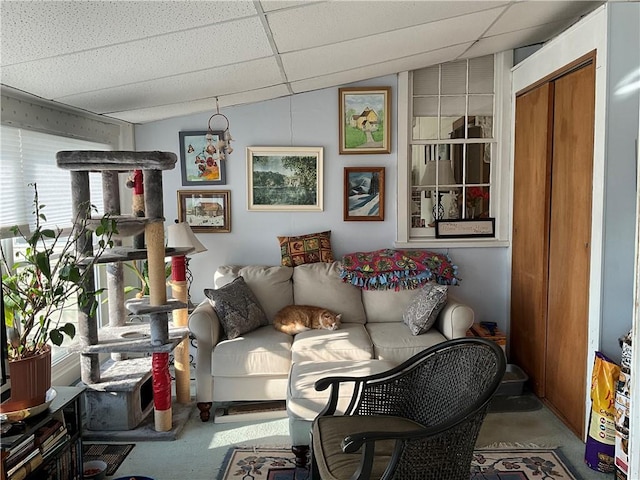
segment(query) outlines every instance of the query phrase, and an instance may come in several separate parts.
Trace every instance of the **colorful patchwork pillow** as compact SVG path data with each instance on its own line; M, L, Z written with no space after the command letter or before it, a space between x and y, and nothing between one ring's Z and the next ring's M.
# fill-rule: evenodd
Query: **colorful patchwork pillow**
M403 314L403 321L409 328L413 335L419 335L428 331L435 323L438 315L447 303L447 285L427 284L416 295Z
M268 320L264 311L253 292L243 279L242 275L231 282L217 289L205 289L204 292L214 309L219 319L225 333L228 339L232 339L268 324Z
M304 264L322 262L330 263L334 261L330 239L331 231L316 233L299 236L279 236L278 239L280 245L281 255L281 265L286 266L293 267Z

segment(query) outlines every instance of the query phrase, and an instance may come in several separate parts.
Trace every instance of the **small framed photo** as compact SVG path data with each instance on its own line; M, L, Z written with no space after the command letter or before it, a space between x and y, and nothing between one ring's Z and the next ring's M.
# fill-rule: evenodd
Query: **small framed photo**
M179 132L180 152L180 161L182 176L182 186L193 185L226 185L226 164L225 160L221 159L218 151L219 147L219 142L223 141L223 131L189 131Z
M231 230L231 218L230 191L226 190L178 190L177 194L178 198L178 221L188 223L194 232L209 233L229 233Z
M390 153L391 149L391 87L347 87L339 89L339 154L365 154Z
M495 218L482 218L480 219L462 219L436 220L435 225L435 238L477 238L486 237L488 238L495 237Z
M323 211L323 147L247 147L247 190L248 194L247 205L249 211Z
M344 221L384 221L384 215L385 167L346 167L344 170L344 198L343 217Z

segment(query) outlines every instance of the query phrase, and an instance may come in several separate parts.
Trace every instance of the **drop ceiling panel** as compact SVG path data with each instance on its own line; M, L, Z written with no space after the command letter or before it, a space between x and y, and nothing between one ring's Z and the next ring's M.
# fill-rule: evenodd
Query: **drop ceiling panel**
M362 80L364 78L373 78L383 76L402 71L409 71L449 61L458 57L470 47L472 43L468 43L445 48L431 52L395 60L357 69L312 78L294 82L291 85L294 92L298 93L323 88L328 88Z
M593 9L593 2L576 1L570 2L548 2L544 7L546 8L540 8L540 2L532 1L513 3L490 29L484 34L488 37L555 22L566 19L575 19L581 15Z
M269 0L264 0L259 2L262 8L265 12L294 8L301 6L307 6L315 4L327 4L330 2L324 1L319 1L305 0L297 1L293 0L289 1Z
M507 5L508 2L484 2L472 1L448 2L434 1L430 2L382 1L371 2L357 1L355 2L334 2L317 4L303 8L283 10L268 15L268 22L273 32L273 36L279 52L283 53L360 38L366 42L367 37L381 33L422 24ZM497 17L505 8L501 8L492 13ZM290 28L297 25L305 25L305 28ZM313 18L314 22L309 22L308 18Z
M151 36L162 36L172 32L184 31L190 33L192 39L201 39L203 47L211 47L213 43L202 28L208 25L254 15L256 11L252 2L246 1L209 3L209 9L205 2L139 1L103 1L99 2L77 1L34 2L18 1L2 1L1 25L4 36L12 39L11 48L2 50L3 65L17 63L126 42Z
M560 31L565 27L567 27L573 22L570 20L564 20L532 28L530 28L482 39L473 45L463 56L463 58L473 58L496 52L495 48L502 48L506 45L513 45L513 48L530 45L549 39L555 32Z
M435 50L452 45L467 43L478 38L496 17L496 11L485 11L438 22L370 36L365 39L354 40L281 55L289 81L303 80L319 75L335 73L344 70L359 68L425 52Z
M244 63L221 67L111 88L103 90L56 98L55 100L90 111L105 114L113 112L183 102L259 89L265 85L276 85L283 82L277 63L272 57ZM260 76L254 73L260 71Z
M212 98L161 106L150 108L119 112L115 112L110 116L132 123L141 124L168 118L198 113L207 112L215 113L216 109L216 105L215 98ZM231 105L237 105L268 100L289 95L289 89L283 85L276 85L278 86L269 87L240 94L223 97L219 97L219 102L220 108ZM202 125L202 130L206 130L207 126L206 123ZM231 124L234 120L230 118Z
M3 67L2 82L46 98L56 98L159 78L206 69L268 56L272 53L264 32L258 19L255 17L201 28L199 33L202 38L224 37L230 40L224 48L215 48L215 42L193 45L194 32L180 32L92 50L25 63Z

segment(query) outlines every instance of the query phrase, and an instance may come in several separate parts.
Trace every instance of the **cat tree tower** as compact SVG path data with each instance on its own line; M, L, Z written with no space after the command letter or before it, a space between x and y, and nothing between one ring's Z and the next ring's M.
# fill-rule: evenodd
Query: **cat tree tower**
M75 218L90 201L89 172L100 172L102 177L105 213L116 221L119 234L114 247L100 257L97 263L107 263L107 286L109 294L109 326L98 329L97 320L90 304L79 311L78 325L79 349L81 356L81 378L86 387L87 429L92 430L130 430L136 428L153 408L155 432L167 432L172 430L171 378L169 371L169 354L188 337L186 325L170 328L170 312L186 312L187 304L174 299L166 299L165 257L183 256L191 252L191 248L165 248L163 206L162 171L174 168L177 158L172 152L82 151L63 151L57 153L57 166L71 172L71 192ZM147 259L149 270L149 298L125 301L122 262ZM144 205L139 203L132 215L121 215L118 174L135 171L141 184L136 193L139 198L143 186ZM149 315L149 324L126 325L126 310L137 315ZM90 235L79 252L88 257L94 255ZM183 385L186 379L177 376L189 375L188 369L176 371L176 379ZM122 247L122 237L134 237L133 247ZM111 353L111 360L100 366L100 353ZM95 290L95 279L89 274L86 288ZM128 354L151 354L151 357L128 358ZM177 400L187 404L191 398L182 394Z

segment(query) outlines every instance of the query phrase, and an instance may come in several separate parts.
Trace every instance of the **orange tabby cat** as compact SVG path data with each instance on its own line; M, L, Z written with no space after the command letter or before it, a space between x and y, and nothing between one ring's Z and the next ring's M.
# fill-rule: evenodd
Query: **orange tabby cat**
M289 305L277 312L274 321L274 328L290 335L294 335L310 329L320 329L335 330L339 328L341 318L341 314L337 314L327 309L320 307L304 305Z

